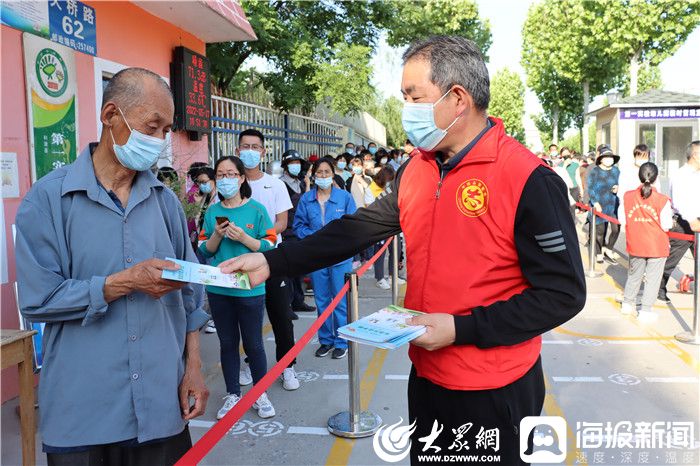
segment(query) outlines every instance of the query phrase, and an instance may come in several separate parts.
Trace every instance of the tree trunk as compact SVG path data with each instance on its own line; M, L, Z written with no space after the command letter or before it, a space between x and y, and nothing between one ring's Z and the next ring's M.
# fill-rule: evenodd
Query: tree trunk
M582 149L583 153L589 152L589 133L587 129L588 117L590 94L590 83L587 79L583 83L583 105L582 134Z
M556 106L552 113L552 143L558 145L559 119L559 110Z
M639 60L641 50L639 50L631 57L629 67L630 78L629 95L633 96L637 95L638 91Z

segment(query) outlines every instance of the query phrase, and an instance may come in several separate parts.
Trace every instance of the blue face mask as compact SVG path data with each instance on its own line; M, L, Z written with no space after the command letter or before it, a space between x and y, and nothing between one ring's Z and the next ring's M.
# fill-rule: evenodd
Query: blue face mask
M233 197L238 193L239 189L239 178L223 178L216 181L217 190L225 199L229 199Z
M211 193L212 189L210 183L208 182L204 183L202 183L198 185L201 192L205 194L207 194Z
M160 156L164 151L168 143L168 139L162 139L144 134L131 128L126 119L121 109L118 109L131 133L127 141L124 145L117 145L110 127L110 133L113 140L113 147L116 157L123 166L134 171L143 171L147 170L155 164Z
M256 167L260 164L261 158L261 153L254 150L249 149L247 150L240 150L239 155L246 169L252 169Z
M363 168L364 167L355 165L355 166L352 167L352 171L353 173L358 175L362 174L363 170Z
M367 150L373 155L375 155L377 151L377 148L375 147L371 147Z
M338 164L337 165L338 169L343 170L346 168L347 164L345 161L340 161L336 163Z
M315 183L319 188L323 189L327 189L331 187L333 182L333 178L331 177L327 177L329 178L317 178L315 179Z
M413 103L405 102L402 112L402 123L408 137L414 144L414 146L427 151L432 151L444 138L447 134L449 130L457 121L461 116L459 116L445 129L438 128L435 123L434 112L434 107L446 97L451 91L451 89L434 103Z
M348 155L350 155L354 154L354 149L352 148L346 148L345 151Z
M289 172L292 176L298 176L301 170L301 166L298 162L294 164L289 164L287 168Z

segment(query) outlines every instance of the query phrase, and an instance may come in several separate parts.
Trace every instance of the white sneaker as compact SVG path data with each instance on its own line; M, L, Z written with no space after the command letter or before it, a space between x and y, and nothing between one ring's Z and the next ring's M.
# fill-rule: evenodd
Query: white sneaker
M204 330L206 334L216 333L216 331L217 331L213 320L209 320Z
M639 311L638 315L637 316L637 320L641 323L646 324L650 324L656 322L658 319L658 315L656 312L648 311Z
M622 303L621 310L622 311L620 311L622 315L631 315L635 313L636 307L637 306L627 303Z
M400 277L397 277L397 282L399 286L402 285L403 285L407 282L405 280ZM392 279L393 281L393 278Z
M381 289L385 290L389 290L391 287L391 286L386 278L382 278L376 282L376 286Z
M254 403L252 407L257 410L257 414L262 418L270 418L275 416L275 411L273 406L269 400L265 392L260 395L260 396L256 402Z
M617 303L623 303L624 299L624 295L621 293L617 293L614 298Z
M300 387L300 383L298 379L295 371L293 367L289 367L284 370L282 376L282 383L284 389L290 391L298 389Z
M217 413L217 420L221 419L241 400L240 396L233 394L228 394L223 397L224 401L224 405L219 410Z
M246 386L252 384L253 382L252 376L249 365L244 363L241 368L239 374L239 384L242 386Z

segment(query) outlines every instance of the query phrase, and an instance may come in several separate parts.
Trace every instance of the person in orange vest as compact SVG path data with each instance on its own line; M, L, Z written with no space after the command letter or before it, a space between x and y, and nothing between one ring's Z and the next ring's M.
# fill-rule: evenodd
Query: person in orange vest
M410 447L411 464L431 464L419 458L439 451L448 456L464 451L487 458L497 450L502 466L526 464L520 457L519 434L522 418L540 415L546 392L541 357L541 335L574 317L585 305L586 284L575 226L569 211L568 191L563 180L531 152L506 133L502 120L486 114L490 98L490 80L483 57L476 44L460 36L435 36L413 43L404 54L402 125L419 151L398 171L390 193L366 207L327 224L323 229L299 242L280 247L273 253L245 255L220 266L223 273L244 270L255 283L280 273L305 273L339 262L377 242L403 232L406 244L407 272L405 306L425 313L408 323L426 326L427 332L410 343L409 357L413 365L408 383L408 423L413 425ZM457 432L462 440L454 449Z
M628 277L625 287L621 313L625 315L632 315L636 313L636 300L644 275L646 277L641 309L637 315L640 322L649 323L655 321L659 316L652 310L660 285L665 263L670 251L669 239L666 233L673 225L673 214L670 198L658 192L653 186L658 176L658 168L654 163L646 162L639 168L639 179L642 183L637 189L629 191L624 194L627 251L629 255Z

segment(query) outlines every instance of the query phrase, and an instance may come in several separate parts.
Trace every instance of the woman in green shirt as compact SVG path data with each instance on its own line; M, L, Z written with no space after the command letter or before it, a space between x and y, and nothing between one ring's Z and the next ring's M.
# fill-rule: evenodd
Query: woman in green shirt
M273 248L276 243L276 236L273 224L263 205L251 199L251 188L246 180L244 165L238 157L228 156L218 160L215 169L217 191L221 202L210 206L206 211L199 251L215 266L224 261L249 252L265 251ZM219 420L240 400L241 392L239 378L240 361L239 344L241 339L250 364L253 380L256 384L267 372L267 366L262 334L265 288L264 283L250 290L207 286L208 298L220 342L221 364L227 390L223 405L216 415ZM275 416L275 410L264 392L253 406L262 418Z

